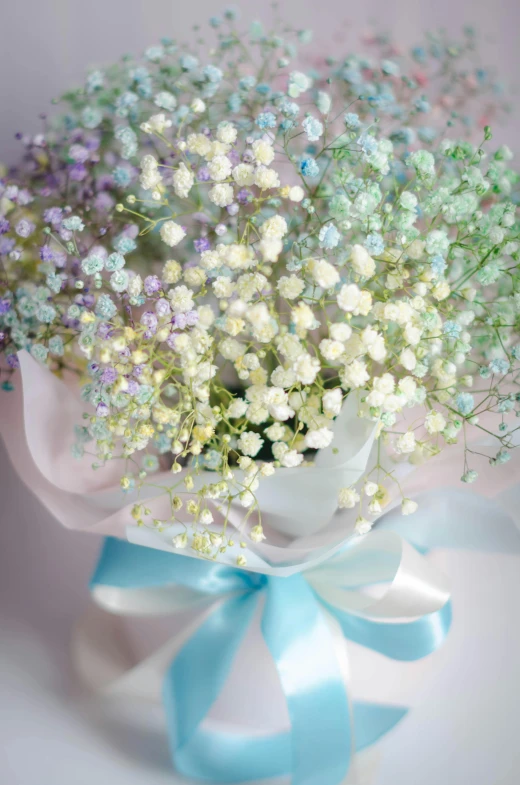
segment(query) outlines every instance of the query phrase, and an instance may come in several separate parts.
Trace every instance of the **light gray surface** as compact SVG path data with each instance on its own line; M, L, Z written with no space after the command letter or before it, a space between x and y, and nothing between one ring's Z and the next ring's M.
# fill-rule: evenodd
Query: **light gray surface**
M151 785L177 782L169 770L166 742L160 732L147 736L103 734L104 724L79 707L70 675L68 649L72 626L88 602L87 581L99 546L94 538L61 530L15 476L0 449L0 619L0 782L13 785ZM520 594L518 561L512 558L438 554L453 578L455 626L445 647L429 663L409 665L415 707L410 717L381 744L382 762L376 785L466 785L516 785L520 780L520 761L514 728L520 689L520 636L516 603ZM0 71L2 75L0 125L0 161L14 161L20 146L13 138L14 130L38 131L37 113L46 110L50 99L80 80L87 65L110 62L125 51L137 51L166 34L186 39L193 23L201 23L222 8L219 2L178 3L167 0L27 0L3 5L0 20ZM519 0L454 0L344 3L337 0L283 0L284 15L298 27L315 27L317 45L340 47L343 39L354 40L351 28L362 29L371 16L399 35L405 44L413 43L422 29L443 25L454 31L469 21L483 30L488 57L513 84L517 81ZM383 659L353 650L353 675L387 668ZM518 150L518 117L503 136ZM245 16L258 13L259 3L239 2ZM348 19L346 27L337 20Z

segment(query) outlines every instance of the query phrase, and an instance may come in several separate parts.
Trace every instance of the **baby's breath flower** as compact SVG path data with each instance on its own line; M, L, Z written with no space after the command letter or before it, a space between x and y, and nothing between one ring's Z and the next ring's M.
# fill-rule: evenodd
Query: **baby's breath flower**
M417 502L407 498L403 499L401 507L403 515L409 515L415 513L418 508Z
M171 247L178 245L185 236L185 231L180 225L175 222L170 220L163 224L160 230L160 234L161 238L165 244Z
M491 77L472 80L467 48L458 48L441 33L432 46L438 58L416 49L412 59L421 61L420 96L415 63L386 59L392 44L381 42L374 69L352 52L338 65L295 65L285 78L282 71L296 55L284 36L266 36L255 26L250 36L263 62L281 68L275 80L246 64L239 35L217 37L214 50L199 58L167 41L102 72L91 72L84 88L65 97L66 111L43 133L24 140L24 161L0 183L0 346L5 355L0 387L8 391L20 348L55 371L81 375L85 418L75 435L74 455L94 454L98 466L122 455L128 467L120 482L124 492L139 492L169 469L171 514L154 519L143 503L132 506L131 521L158 530L177 524L178 510L190 516L190 532L176 533L171 545L210 559L232 544L212 519L240 506L246 520L257 511L257 488L271 476L313 461L317 450L340 454L344 446L343 411L364 419L378 443L360 486L332 490L341 509L360 507L355 532L365 535L386 504L395 479L383 452L396 462L420 463L456 441L467 443L473 429L483 429L492 467L509 461L520 403L517 381L520 368L517 182L509 148L490 149L491 133L469 120L480 99L492 114L503 105ZM250 540L259 544L265 536L260 522L250 528ZM472 483L477 473L464 465L461 480ZM417 503L404 497L401 511L410 515Z
M425 419L425 426L428 433L433 434L437 433L443 430L446 426L446 421L443 415L437 411L433 410L428 413Z
M323 124L318 120L311 116L305 118L302 124L306 134L309 141L317 142L323 134Z
M261 525L255 525L251 530L249 535L252 541L256 543L259 543L266 538Z
M371 522L362 516L359 516L356 520L355 526L355 530L356 534L361 535L365 535L369 533L372 527L372 522Z
M251 456L255 456L261 448L263 443L263 440L257 433L249 431L251 432L244 432L238 441L238 447L244 455Z

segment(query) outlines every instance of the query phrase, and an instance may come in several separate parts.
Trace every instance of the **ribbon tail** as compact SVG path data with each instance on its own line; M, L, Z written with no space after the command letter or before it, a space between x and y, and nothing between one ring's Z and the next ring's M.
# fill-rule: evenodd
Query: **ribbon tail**
M275 663L287 703L291 724L291 755L292 785L336 785L343 780L349 768L352 750L351 717L345 686L335 653L329 626L312 591L301 575L285 578L272 578L268 581L266 602L262 620L262 633Z
M291 771L290 732L256 737L233 732L226 732L200 728L192 738L187 746L177 751L174 760L177 771L188 777L213 783L242 783L253 780L257 781L277 777L288 776Z
M407 708L401 707L363 702L353 702L353 708L355 739L355 747L358 752L378 741L384 735L395 727L400 720L404 718L408 712Z

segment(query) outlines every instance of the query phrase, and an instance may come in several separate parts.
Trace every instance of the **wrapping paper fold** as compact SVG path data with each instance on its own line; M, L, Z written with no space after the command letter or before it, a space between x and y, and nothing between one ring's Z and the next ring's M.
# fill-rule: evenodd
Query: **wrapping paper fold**
M171 537L184 528L180 525L166 528L162 534L135 526L129 513L136 497L122 492L118 483L123 469L117 460L94 471L91 467L92 460L88 455L78 461L70 457L73 426L81 423L84 407L77 390L59 379L25 352L20 352L20 371L13 391L0 393L0 431L13 464L30 489L64 526L128 540L135 543L172 551ZM372 463L374 455L374 425L356 417L356 401L349 398L335 423L340 449L337 455L329 448L320 452L313 467L281 470L261 482L258 491L264 528L269 534L267 543L251 546L247 555L249 569L289 574L330 556L353 535L356 513L348 510L336 512L337 490L361 478ZM462 500L466 495L458 479L463 465L463 445L452 445L423 466L395 465L390 467L408 497L415 498L432 488L457 489ZM479 494L493 500L518 521L520 512L510 497L520 471L520 450L515 450L509 464L483 473L478 485ZM165 494L149 489L143 494L154 518L166 518L170 516L169 503ZM155 484L169 486L183 476L165 473L155 478ZM239 530L243 519L243 507L232 507L230 521ZM474 430L471 448L485 449L487 437ZM214 473L202 472L197 481L200 485L214 480ZM234 563L237 553L231 548L222 558L230 564ZM217 530L223 519L216 508L213 512ZM385 510L390 511L400 502L396 495Z
M374 742L406 714L406 707L354 703L350 700L346 640L351 640L391 658L409 662L432 653L442 643L451 623L448 583L422 554L437 546L520 553L517 524L520 507L517 452L505 468L488 473L478 495L454 486L461 466L462 448L455 446L422 467L392 466L407 495L420 501L419 514L403 519L394 498L366 538L353 536L355 513L335 511L338 488L357 482L371 465L375 434L374 425L356 418L356 401L349 398L335 424L340 451L321 450L312 467L279 471L261 484L258 496L269 543L247 548L248 572L232 568L236 554L230 548L221 565L172 553L171 537L180 527L168 527L162 534L131 525L130 509L135 500L119 490L120 467L115 461L93 472L88 456L76 463L68 455L73 425L81 423L83 405L75 391L21 352L21 372L14 392L1 394L0 429L12 461L27 484L61 523L70 528L89 530L109 537L92 583L93 598L101 608L116 616L169 617L184 614L177 634L139 662L130 664L112 633L116 626L91 615L76 638L76 661L90 685L113 694L131 694L156 699L162 694L175 766L187 776L223 783L290 775L292 785L338 785L352 775L353 754ZM249 669L254 673L258 655L273 661L271 689L278 709L263 727L244 728L226 717L217 721L211 716L226 690L242 648L250 647ZM168 511L167 498L151 492L146 504L159 519ZM243 510L232 508L231 523L240 529ZM203 484L214 479L213 473L202 473L196 481ZM172 475L164 473L156 484L172 484ZM486 447L486 438L475 437L475 446Z

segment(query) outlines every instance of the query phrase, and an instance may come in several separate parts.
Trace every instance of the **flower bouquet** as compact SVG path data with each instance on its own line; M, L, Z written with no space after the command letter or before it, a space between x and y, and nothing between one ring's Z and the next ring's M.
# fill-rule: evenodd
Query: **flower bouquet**
M421 658L439 647L451 623L447 581L423 556L433 546L518 549L512 503L520 406L520 245L514 193L518 182L507 146L492 149L489 119L504 111L491 75L467 65L475 43L470 30L461 44L433 35L407 59L382 35L367 42L370 53L310 63L297 53L310 34L288 30L239 32L233 12L212 20L214 47L180 48L170 39L145 51L144 58L90 73L84 87L63 97L66 109L35 138L22 138L26 149L21 165L4 177L0 189L0 338L2 349L1 431L13 461L27 483L64 525L108 535L92 584L93 598L115 615L189 613L179 636L121 679L151 697L161 682L175 766L186 775L223 783L291 774L293 784L339 785L350 770L352 754L377 740L405 714L404 707L351 702L348 696L345 637L399 661ZM259 656L259 638L274 664L288 722L265 732L212 722L211 713L243 644L253 661ZM110 670L110 631L101 636L95 622L80 633L77 658L92 685ZM480 495L461 489L478 479Z

